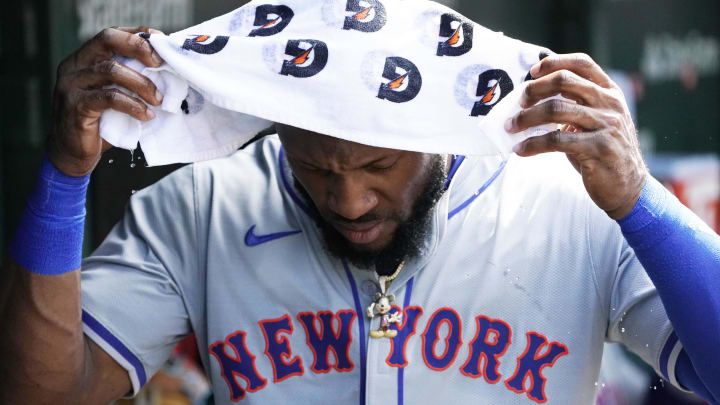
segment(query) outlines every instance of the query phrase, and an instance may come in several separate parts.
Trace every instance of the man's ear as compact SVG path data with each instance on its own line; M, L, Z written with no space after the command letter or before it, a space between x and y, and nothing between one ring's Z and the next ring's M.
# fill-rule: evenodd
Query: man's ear
M374 301L378 301L382 296L382 293L378 292L376 292L374 296Z

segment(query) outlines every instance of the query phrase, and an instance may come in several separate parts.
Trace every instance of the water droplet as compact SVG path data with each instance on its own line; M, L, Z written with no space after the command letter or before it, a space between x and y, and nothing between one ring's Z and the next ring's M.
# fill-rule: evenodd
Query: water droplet
M604 388L606 385L607 384L603 383L600 385Z
M657 386L653 386L653 388L652 386L653 390L657 390Z
M135 163L131 163L130 166L130 168L135 168L136 166L136 164Z
M138 158L138 160L142 160L142 156L138 156L137 160Z
M645 346L646 348L649 347L649 344L646 343Z
M621 329L621 333L625 333L625 331L626 331L624 327L622 328Z
M115 159L109 159L108 162L108 164L113 164L114 160Z
M506 268L503 273L504 276L506 276L510 273L511 269L510 268Z
M594 386L598 386L598 382L596 381L594 384Z
M519 275L518 277L517 275L515 278L516 281L519 281L520 279Z
M612 310L613 311L615 311L617 309L613 307Z
M131 194L135 194L137 191L138 190L131 190Z

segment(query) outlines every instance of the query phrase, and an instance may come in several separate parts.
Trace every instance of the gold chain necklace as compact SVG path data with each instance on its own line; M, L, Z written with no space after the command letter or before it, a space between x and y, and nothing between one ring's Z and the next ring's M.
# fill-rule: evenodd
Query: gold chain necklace
M393 281L399 274L402 269L403 269L405 262L405 260L403 260L398 266L394 273L390 276L389 276L384 280L387 282Z

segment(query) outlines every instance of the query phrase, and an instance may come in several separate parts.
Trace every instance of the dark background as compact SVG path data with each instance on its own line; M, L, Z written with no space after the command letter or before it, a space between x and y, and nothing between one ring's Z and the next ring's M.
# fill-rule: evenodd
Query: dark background
M478 0L448 0L443 2L481 24L510 36L545 46L557 52L588 52L605 68L622 72L636 101L637 126L646 156L665 155L681 158L697 154L717 156L720 152L720 2L716 0L541 0L530 1ZM241 6L245 1L198 0L25 0L4 2L0 16L0 244L4 251L16 226L43 154L45 137L49 127L55 70L60 61L101 28L113 25L127 26L148 25L170 32L203 21ZM128 151L114 149L104 156L93 177L88 204L86 253L99 243L119 217L131 193L152 183L177 167L145 168L141 153L135 153L133 162ZM650 390L657 404L668 390ZM679 399L665 400L669 403L681 403Z

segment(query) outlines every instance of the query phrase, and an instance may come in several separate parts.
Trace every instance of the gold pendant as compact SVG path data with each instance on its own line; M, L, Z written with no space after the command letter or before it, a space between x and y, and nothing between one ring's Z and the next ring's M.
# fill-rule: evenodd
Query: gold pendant
M381 292L376 293L374 301L366 310L368 316L371 320L376 316L380 316L380 329L370 331L369 334L371 338L383 338L381 337L394 338L397 334L397 330L390 329L390 324L395 323L401 324L402 320L402 312L399 311L393 314L390 313L391 305L395 300L394 294L386 294L387 282L387 276L380 276L379 281Z

